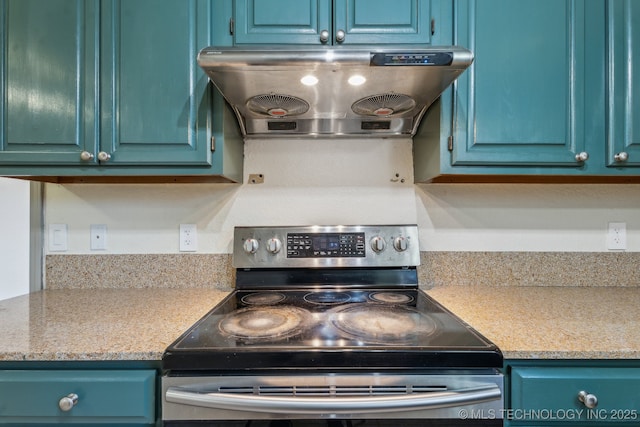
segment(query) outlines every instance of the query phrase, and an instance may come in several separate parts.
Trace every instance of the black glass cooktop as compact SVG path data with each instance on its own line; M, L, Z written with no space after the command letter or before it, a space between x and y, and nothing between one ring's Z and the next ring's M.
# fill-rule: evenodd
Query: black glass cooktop
M382 368L400 370L439 368L497 368L502 366L502 356L497 347L417 288L335 289L256 289L235 291L174 342L163 355L163 369L180 371L258 370L311 368L321 370L378 370Z

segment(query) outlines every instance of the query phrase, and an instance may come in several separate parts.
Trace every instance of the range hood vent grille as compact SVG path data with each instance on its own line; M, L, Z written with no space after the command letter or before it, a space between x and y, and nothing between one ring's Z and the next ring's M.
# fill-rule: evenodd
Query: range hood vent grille
M391 93L386 93L369 96L361 99L355 102L351 108L353 112L360 115L381 117L385 117L409 111L416 106L415 100L409 96L403 94Z
M458 46L428 46L406 45L371 46L308 46L266 46L224 47L213 46L202 49L198 55L198 63L203 69L234 111L244 138L286 137L411 137L416 133L421 120L428 108L473 62L473 52Z
M306 113L309 109L309 104L305 101L297 97L289 95L272 93L273 94L263 94L252 97L247 102L247 108L251 111L261 116L270 117L275 117L294 116Z

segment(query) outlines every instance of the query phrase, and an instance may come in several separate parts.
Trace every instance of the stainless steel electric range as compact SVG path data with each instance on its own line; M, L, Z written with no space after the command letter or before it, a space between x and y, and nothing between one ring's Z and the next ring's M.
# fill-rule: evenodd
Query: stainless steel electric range
M497 347L419 289L416 267L420 259L416 225L369 226L236 227L233 258L237 289L170 345L163 356L162 415L164 426L277 426L316 425L346 426L359 425L417 425L502 425L503 394L502 355Z

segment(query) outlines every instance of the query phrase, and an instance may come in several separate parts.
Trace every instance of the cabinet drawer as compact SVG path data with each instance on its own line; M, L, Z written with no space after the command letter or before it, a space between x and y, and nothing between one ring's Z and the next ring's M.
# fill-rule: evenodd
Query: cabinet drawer
M132 424L150 424L155 422L155 382L156 374L154 370L2 370L0 374L0 424L33 423L68 423L85 424L89 423ZM77 403L68 411L61 410L59 406L60 399L71 394L77 395Z
M555 423L573 423L582 425L599 422L640 424L640 368L600 368L578 367L574 368L558 367L514 367L511 374L511 402L508 416L514 424L524 424L531 425ZM580 400L578 396L581 390L597 397L597 406L588 409Z

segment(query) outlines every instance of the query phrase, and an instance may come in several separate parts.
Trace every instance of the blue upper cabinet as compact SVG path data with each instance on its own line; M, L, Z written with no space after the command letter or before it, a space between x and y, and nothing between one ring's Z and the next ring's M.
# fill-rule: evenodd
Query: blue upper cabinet
M392 2L385 0L334 0L333 10L334 22L333 28L334 43L357 44L401 44L405 43L418 44L431 44L432 18L432 0L396 0ZM340 42L341 36L341 30L345 34L343 42Z
M451 43L469 47L475 54L474 64L441 96L441 101L429 110L414 141L415 177L417 181L472 181L493 180L532 181L536 175L545 181L583 178L588 182L599 176L605 180L636 181L640 156L640 133L634 132L640 125L640 88L634 83L640 80L640 72L634 63L640 54L640 2L628 0L543 0L514 2L510 0L458 0L453 2Z
M416 43L427 44L431 42L431 33L432 3L441 0L398 0L391 2L380 0L274 0L270 1L252 0L234 0L234 44L307 44L311 45L352 44L375 44Z
M101 60L101 130L100 151L110 156L109 162L116 164L157 165L189 164L210 165L210 146L207 126L209 122L210 102L206 79L201 70L193 64L198 50L209 43L209 21L211 13L208 1L139 0L133 1L111 0L102 2Z
M640 167L640 60L637 64L634 60L640 58L640 3L636 0L610 0L607 6L608 22L607 35L608 91L609 95L608 104L608 121L609 125L607 137L607 166L616 168L623 167Z
M234 0L234 18L233 32L235 44L286 44L290 43L305 44L319 44L322 31L331 31L331 0L274 0L270 1L256 0Z
M587 64L598 69L603 60L588 57L595 45L589 41L591 36L597 37L600 24L587 15L584 1L564 0L543 0L514 2L509 0L470 0L455 3L456 43L470 48L475 53L475 63L457 82L453 122L452 165L533 165L583 167L588 163L580 160L579 154L587 151L588 139L600 137L601 129L587 130L587 125L597 119L601 110L591 106L602 99L601 83L587 91Z
M175 176L224 177L220 181L241 180L243 144L236 124L225 119L229 114L196 62L198 50L212 44L213 24L218 19L211 0L187 0L178 2L169 0L0 0L0 41L3 47L0 59L0 176Z
M0 164L20 164L43 165L59 163L74 164L80 163L80 152L96 152L98 131L95 113L98 95L96 84L98 56L97 45L97 1L48 0L44 1L7 0L0 2L0 41L2 55L0 59L0 155Z

